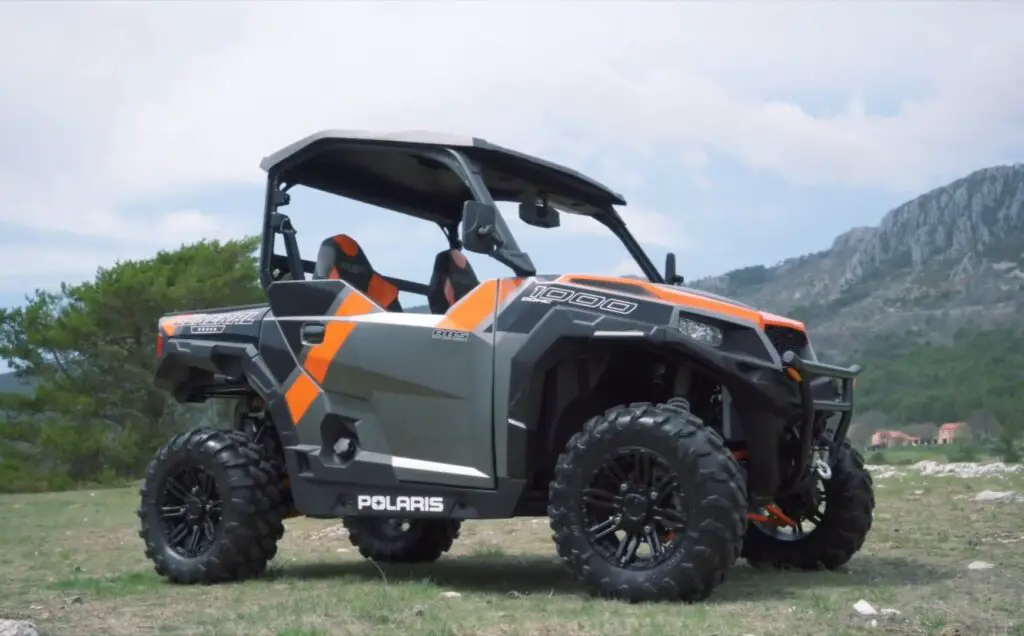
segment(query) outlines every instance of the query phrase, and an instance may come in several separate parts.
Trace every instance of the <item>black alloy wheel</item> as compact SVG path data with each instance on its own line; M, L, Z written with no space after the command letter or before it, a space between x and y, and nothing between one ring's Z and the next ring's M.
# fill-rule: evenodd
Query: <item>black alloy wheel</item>
M183 466L178 470L167 475L160 497L160 515L167 544L176 553L187 558L196 558L206 553L214 545L220 526L222 511L222 502L214 476L197 466Z
M861 454L846 441L834 451L831 478L817 482L815 487L804 494L796 494L792 499L782 498L777 502L785 513L798 522L796 528L787 529L775 528L759 523L749 523L741 554L752 566L788 569L811 570L839 568L848 562L862 547L872 527L875 504L872 479L864 464Z
M605 460L593 474L588 486L583 493L583 514L587 537L594 548L611 564L627 569L649 569L662 563L674 552L677 533L685 529L687 516L678 477L663 457L648 449L635 447L622 449Z
M724 580L726 572L738 557L746 524L745 480L740 467L717 433L690 412L687 400L675 398L664 404L635 403L613 407L585 422L581 431L574 434L557 460L549 487L548 510L554 543L560 558L593 595L630 601L703 600Z
M137 512L140 522L139 536L143 539L146 557L151 560L157 573L175 583L187 584L202 583L206 584L249 579L259 576L277 553L277 543L284 531L280 513L283 487L266 458L265 451L244 434L220 429L202 428L176 435L158 450L148 467L140 492L141 500Z

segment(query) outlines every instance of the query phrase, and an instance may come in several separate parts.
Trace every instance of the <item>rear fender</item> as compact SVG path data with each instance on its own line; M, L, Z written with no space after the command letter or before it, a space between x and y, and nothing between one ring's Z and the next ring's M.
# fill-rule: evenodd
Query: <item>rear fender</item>
M208 340L199 340L172 338L165 343L164 354L157 365L155 383L157 387L168 391L176 400L183 402L204 400L203 388L236 383L242 387L248 386L265 402L277 429L282 443L286 445L298 444L298 438L292 427L286 424L291 421L285 402L282 389L254 344Z

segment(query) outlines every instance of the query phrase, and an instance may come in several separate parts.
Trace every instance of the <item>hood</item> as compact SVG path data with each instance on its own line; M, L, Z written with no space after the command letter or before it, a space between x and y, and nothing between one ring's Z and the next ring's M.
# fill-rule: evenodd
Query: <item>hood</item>
M729 304L747 309L756 311L756 308L737 300L716 294L702 290L685 286L679 286L664 284L656 284L655 286L663 289L675 291L680 291L706 298Z
M760 310L733 299L690 287L652 283L644 279L627 276L621 277L581 274L566 274L558 277L556 281L588 285L623 285L640 287L663 301L683 306L698 307L713 314L718 314L725 318L737 318L763 326L770 325L806 331L805 326L802 322Z

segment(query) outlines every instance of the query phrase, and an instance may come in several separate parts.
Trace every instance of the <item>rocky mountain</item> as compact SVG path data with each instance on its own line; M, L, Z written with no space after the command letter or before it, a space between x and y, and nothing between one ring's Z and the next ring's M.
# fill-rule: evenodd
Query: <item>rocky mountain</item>
M1019 326L1024 308L1024 164L983 169L924 194L890 211L877 227L857 227L837 237L830 249L784 261L774 267L754 266L691 282L693 287L734 298L764 309L807 322L819 352L841 357L849 354L864 337L882 333L893 333L943 342L961 327Z

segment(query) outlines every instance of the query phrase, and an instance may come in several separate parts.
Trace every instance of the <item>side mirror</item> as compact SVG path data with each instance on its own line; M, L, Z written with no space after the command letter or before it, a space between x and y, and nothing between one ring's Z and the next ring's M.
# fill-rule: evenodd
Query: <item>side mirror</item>
M676 273L676 257L674 253L670 252L666 255L664 279L666 283L672 285L682 284L684 282L684 278Z
M465 202L463 208L462 231L462 242L465 249L478 253L489 254L499 245L500 239L496 227L496 221L497 211L495 206L477 201L471 200Z

